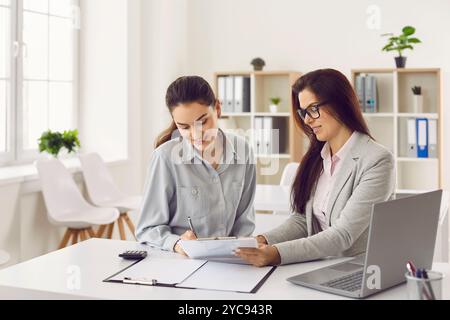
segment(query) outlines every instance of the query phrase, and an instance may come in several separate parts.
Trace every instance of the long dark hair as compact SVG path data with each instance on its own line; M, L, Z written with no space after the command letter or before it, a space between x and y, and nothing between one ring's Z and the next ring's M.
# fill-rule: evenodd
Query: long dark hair
M348 79L339 71L332 69L320 69L301 76L292 87L292 104L294 119L296 124L306 135L310 142L309 147L301 162L292 187L291 196L291 209L301 214L305 213L306 204L315 188L323 169L320 153L325 143L318 140L310 127L304 123L296 111L300 108L300 104L298 96L301 91L307 89L313 93L322 101L327 101L328 109L333 116L340 122L351 130L369 135L372 138L366 123L363 117L357 97Z
M166 105L170 112L172 112L174 108L181 104L186 104L196 102L206 106L211 106L215 105L216 99L214 92L208 82L204 79L198 76L183 76L174 81L167 89L166 98ZM172 134L178 128L173 120L170 126L158 135L155 143L155 147L158 147L162 144L172 139Z

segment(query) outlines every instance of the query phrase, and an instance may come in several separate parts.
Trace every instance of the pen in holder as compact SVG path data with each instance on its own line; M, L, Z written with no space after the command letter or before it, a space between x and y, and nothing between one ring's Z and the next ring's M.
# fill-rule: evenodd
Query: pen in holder
M423 269L418 269L415 275L413 275L409 272L406 273L405 276L407 280L407 291L408 299L413 300L438 300L442 298L442 284L443 274L438 272L432 271L427 271Z

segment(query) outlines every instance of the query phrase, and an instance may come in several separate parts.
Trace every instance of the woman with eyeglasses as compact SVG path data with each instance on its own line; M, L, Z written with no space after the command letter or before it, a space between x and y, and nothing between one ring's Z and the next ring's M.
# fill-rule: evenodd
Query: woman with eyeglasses
M291 197L291 207L294 214L280 226L266 233L256 237L259 244L259 249L240 248L236 251L236 255L256 266L287 264L312 260L333 256L354 256L365 252L372 204L388 200L394 193L395 174L393 154L374 141L363 118L357 97L347 78L341 72L331 69L323 69L308 73L298 79L292 88L292 97L295 121L310 140L309 147L301 162L292 186Z
M158 248L185 254L177 241L181 239L188 240L200 237L231 236L250 236L254 229L254 215L253 202L256 185L256 175L255 164L251 150L245 139L219 129L218 123L221 113L221 106L209 84L202 77L189 76L179 78L170 85L166 94L166 103L173 120L171 126L159 136L148 170L144 191L144 198L136 233L138 241Z

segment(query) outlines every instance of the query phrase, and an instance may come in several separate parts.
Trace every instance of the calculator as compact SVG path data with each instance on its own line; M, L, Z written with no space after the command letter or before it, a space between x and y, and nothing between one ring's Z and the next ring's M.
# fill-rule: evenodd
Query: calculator
M137 260L144 259L147 255L147 251L131 250L129 250L119 254L119 257L129 260Z

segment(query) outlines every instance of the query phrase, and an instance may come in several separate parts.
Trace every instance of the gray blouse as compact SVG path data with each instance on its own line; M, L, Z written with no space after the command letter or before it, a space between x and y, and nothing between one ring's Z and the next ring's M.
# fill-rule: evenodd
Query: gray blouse
M148 170L144 190L144 196L136 232L137 241L165 250L172 251L181 234L189 229L188 217L190 217L198 237L227 236L249 236L253 233L255 216L253 205L256 183L256 174L255 163L252 151L244 138L218 130L219 134L224 138L222 160L216 170L208 162L203 160L201 156L191 144L182 138L173 139L163 144L154 151Z

